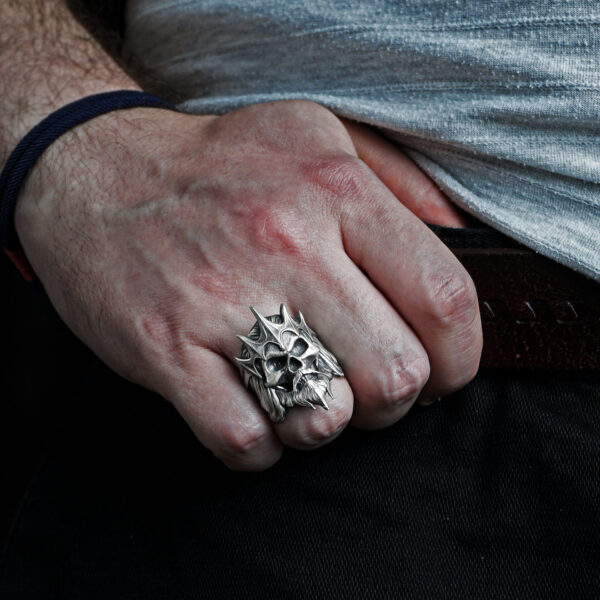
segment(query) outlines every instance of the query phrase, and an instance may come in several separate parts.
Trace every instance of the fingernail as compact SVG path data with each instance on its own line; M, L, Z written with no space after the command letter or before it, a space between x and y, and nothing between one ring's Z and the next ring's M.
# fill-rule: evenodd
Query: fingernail
M428 398L418 398L417 403L423 406L428 406L436 402L438 402L442 400L442 399L441 395L440 397Z

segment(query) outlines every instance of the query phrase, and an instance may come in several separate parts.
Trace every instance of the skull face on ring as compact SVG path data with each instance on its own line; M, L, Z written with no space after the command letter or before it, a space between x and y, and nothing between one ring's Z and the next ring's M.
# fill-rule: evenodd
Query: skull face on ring
M336 358L327 350L316 336L315 332L308 327L300 310L297 319L292 318L283 303L280 308L280 314L264 317L252 307L249 307L257 320L247 337L237 336L244 343L240 357L235 358L241 368L245 384L257 394L262 405L273 421L280 422L284 420L287 408L295 406L306 406L315 409L318 405L328 410L325 395L332 397L330 382L333 376L344 376Z

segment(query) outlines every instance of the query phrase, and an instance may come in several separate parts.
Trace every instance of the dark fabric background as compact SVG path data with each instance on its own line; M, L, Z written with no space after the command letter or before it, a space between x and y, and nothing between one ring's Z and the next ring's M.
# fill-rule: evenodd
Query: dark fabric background
M12 360L3 365L2 470L4 518L14 524L0 564L0 598L117 598L597 598L600 594L600 375L573 376L542 373L482 373L466 389L429 407L416 407L397 425L379 432L346 431L333 444L314 452L287 451L280 463L262 474L230 473L200 445L169 404L110 373L64 329L43 296L34 296L16 281L3 293L5 335L12 350ZM28 483L27 491L16 517L14 512ZM14 279L12 271L5 272L2 281Z
M25 283L15 268L2 253L0 259L0 335L5 351L0 366L0 544L6 535L21 496L41 453L56 436L65 419L68 395L72 393L66 374L80 371L82 363L91 359L91 354L66 328L59 319L45 296L36 288Z

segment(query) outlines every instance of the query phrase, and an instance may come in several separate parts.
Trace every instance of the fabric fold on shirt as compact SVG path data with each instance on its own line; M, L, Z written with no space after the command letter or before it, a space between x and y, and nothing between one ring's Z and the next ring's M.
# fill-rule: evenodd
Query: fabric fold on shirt
M290 0L284 3L261 0L128 0L126 49L154 79L162 81L186 112L221 114L250 104L290 99L307 99L324 105L340 115L369 124L402 147L454 202L484 222L542 254L600 281L600 5L594 0L545 0L541 2L513 0L427 0L416 2L389 0L352 1Z

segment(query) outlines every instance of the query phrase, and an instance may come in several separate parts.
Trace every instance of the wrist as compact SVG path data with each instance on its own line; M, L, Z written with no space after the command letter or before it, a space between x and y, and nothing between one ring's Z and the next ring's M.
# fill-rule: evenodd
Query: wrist
M39 212L45 192L50 191L54 196L62 194L58 182L48 183L33 194L24 193L26 177L44 154L64 136L75 139L82 133L75 131L81 125L114 112L123 112L127 109L142 107L155 107L166 113L165 108L174 110L173 106L156 97L136 91L120 90L113 93L94 95L63 107L38 124L21 141L11 155L4 168L0 177L0 231L1 245L14 261L14 252L19 250L21 246L13 225L14 213L19 197L34 197L35 213ZM101 174L91 172L97 160L86 160L79 156L74 147L62 153L59 146L59 153L51 163L53 168L48 171L58 173L67 186L71 186L71 178L62 158L66 156L70 156L84 166L87 177L96 182ZM26 223L25 230L29 232L37 230L32 220L21 216L19 223ZM23 261L20 257L16 263L20 268ZM107 147L98 148L106 154ZM29 214L26 209L19 214ZM101 126L102 131L107 125Z
M54 95L48 92L43 94L38 88L36 96L25 101L19 99L18 119L16 114L6 114L0 118L0 125L3 131L0 155L0 168L4 166L11 153L28 132L54 112L67 105L92 95L122 90L141 91L141 87L124 75L122 81L116 80L108 82L90 78L81 81L75 86L66 85L59 90Z
M60 107L92 94L125 89L140 90L139 85L124 72L103 50L95 39L78 23L68 9L64 0L24 0L20 2L7 2L0 5L0 113L0 168L4 165L10 154L29 130Z

